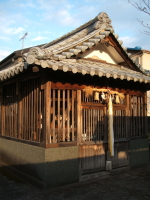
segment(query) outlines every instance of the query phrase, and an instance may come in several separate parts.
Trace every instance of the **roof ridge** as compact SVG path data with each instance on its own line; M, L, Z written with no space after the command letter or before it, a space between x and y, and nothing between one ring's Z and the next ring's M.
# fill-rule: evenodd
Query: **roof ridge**
M60 41L65 39L70 36L71 36L76 33L87 27L88 27L94 23L94 24L93 28L96 29L98 29L100 24L105 23L111 24L111 21L106 12L102 12L100 13L93 19L83 25L81 25L81 26L66 34L54 40L49 43L46 44L41 47L43 49L48 47Z

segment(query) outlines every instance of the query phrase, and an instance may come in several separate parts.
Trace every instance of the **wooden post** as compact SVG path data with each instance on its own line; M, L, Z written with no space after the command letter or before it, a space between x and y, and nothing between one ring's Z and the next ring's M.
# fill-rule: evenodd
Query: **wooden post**
M82 117L81 102L81 90L77 90L77 142L78 144L81 143L81 133L82 135L81 130Z
M58 109L57 107L58 113L58 121L57 119L58 123L58 144L60 141L60 136L61 138L60 132L61 134L60 130L60 126L61 126L60 123L60 90L58 90L58 98L57 105ZM61 128L62 128L63 127L61 127Z
M130 136L129 130L130 131L131 131L130 126L130 118L129 120L130 114L130 108L129 104L131 103L129 100L129 94L127 94L126 97L126 117L125 115L126 119L126 138L129 138Z
M5 111L4 98L3 88L2 86L1 93L1 134L4 135L5 135Z
M107 108L105 105L104 110L104 140L107 141L108 139L108 130L107 126L108 120L107 112Z
M1 118L0 125L0 135L2 135L2 87L0 87L0 120Z
M137 109L138 115L137 113L138 119L138 136L142 135L141 134L141 126L140 122L141 124L140 117L140 97L138 95L137 100Z
M51 90L51 83L52 82L48 81L46 74L44 74L45 76L45 83L44 98L44 115L43 119L44 121L44 125L43 130L44 138L45 148L46 146L46 145L50 143L50 102L51 98L50 100L51 96L50 94Z
M53 143L56 143L57 140L55 126L55 105L56 107L55 103L55 99L56 93L54 88L53 90L53 99L52 103L53 101L52 110L53 115L52 119L53 117L52 125L53 129L52 127L53 133L52 131L53 137Z
M65 90L63 90L63 108L62 106L63 112L63 120L62 124L63 128L63 141L65 141Z
M75 104L74 99L74 92L72 89L72 141L74 141L75 140L74 135L74 133L75 121L74 116L75 111L74 108L74 102Z
M147 112L147 92L145 92L144 95L144 103L143 101L144 107L144 114L143 112L144 116L144 122L145 134L147 137L148 133L148 125Z
M2 112L1 110L2 114L2 121L1 119L2 123L2 135L5 135L5 102L4 98L3 87L2 89Z
M17 132L17 136L20 140L21 139L22 131L22 127L21 129L22 125L22 103L21 92L20 85L21 87L21 82L18 82L18 117L17 115L18 119Z

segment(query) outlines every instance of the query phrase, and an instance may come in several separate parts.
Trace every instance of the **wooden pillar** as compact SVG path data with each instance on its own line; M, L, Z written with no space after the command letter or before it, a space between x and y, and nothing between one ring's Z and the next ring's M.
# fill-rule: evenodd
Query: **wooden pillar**
M18 119L17 130L18 134L17 132L17 137L20 139L22 139L22 103L21 88L21 82L18 82L18 117L17 115Z
M81 103L81 90L77 90L77 142L78 144L81 143L81 137L82 131L81 133L82 129L81 131L82 116Z
M131 102L129 100L129 94L127 94L126 97L126 117L125 115L126 119L126 138L129 138L130 136L130 130L131 132L130 125L130 104Z
M107 141L108 139L108 129L107 125L108 121L107 108L107 106L105 106L104 109L104 140Z
M3 85L1 88L1 100L0 98L1 104L1 135L5 135L5 111L4 98L3 89Z
M4 111L3 98L3 87L0 87L0 117L1 119L0 124L1 130L0 131L1 131L0 135L3 135L4 133L3 126L4 122L3 124L4 120Z
M148 124L147 111L147 92L144 93L144 99L143 97L144 103L143 101L144 105L144 114L143 112L144 118L144 124L145 134L147 137L148 133Z
M51 93L51 83L52 82L48 81L48 77L46 73L46 72L42 75L44 76L43 79L44 83L45 81L44 88L44 112L43 121L44 126L43 128L44 140L45 148L50 142L50 109Z
M1 118L0 123L0 135L2 135L2 87L0 87L0 120Z

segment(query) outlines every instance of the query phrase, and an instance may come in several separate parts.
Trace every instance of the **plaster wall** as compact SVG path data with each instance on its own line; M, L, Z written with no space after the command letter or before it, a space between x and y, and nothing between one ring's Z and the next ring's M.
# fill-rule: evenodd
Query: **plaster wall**
M143 54L140 58L140 62L142 63L140 63L144 69L150 70L150 53L143 53ZM150 116L150 91L147 91L147 115Z
M144 53L141 59L142 59L142 67L145 69L150 70L150 54L146 53Z
M147 92L147 116L149 116L150 118L150 90L148 91Z
M101 45L98 45L94 48L93 48L87 52L83 54L83 56L81 57L88 58L93 58L103 60L109 63L116 64L117 64L117 54L116 52L116 56L112 55L112 52L109 52L107 48L108 47L103 46L105 45L99 44Z

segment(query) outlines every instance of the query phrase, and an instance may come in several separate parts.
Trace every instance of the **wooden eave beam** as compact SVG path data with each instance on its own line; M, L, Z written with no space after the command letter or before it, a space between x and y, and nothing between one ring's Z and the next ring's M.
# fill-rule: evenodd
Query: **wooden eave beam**
M64 84L60 82L54 83L52 80L51 85L51 89L62 89L77 90L82 90L86 88L88 86L84 85L74 84L66 83ZM143 94L143 92L145 92L144 88L143 91L137 90L122 89L116 88L115 89L112 87L113 88L109 87L110 90L114 91L114 90L121 93L133 95L140 96L144 95ZM95 88L99 89L101 88L105 89L108 87L104 86L102 88L102 86L100 87L98 86ZM93 86L90 87L93 88Z
M137 70L135 71L141 72L139 68L137 67L136 66L133 62L133 61L130 60L126 54L122 49L120 46L120 45L118 41L116 43L116 38L112 35L114 34L109 34L111 35L107 36L108 39L110 44L113 46L120 55L131 68L132 69Z

